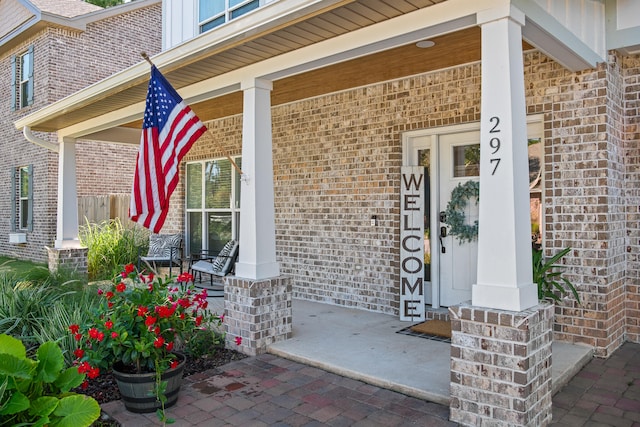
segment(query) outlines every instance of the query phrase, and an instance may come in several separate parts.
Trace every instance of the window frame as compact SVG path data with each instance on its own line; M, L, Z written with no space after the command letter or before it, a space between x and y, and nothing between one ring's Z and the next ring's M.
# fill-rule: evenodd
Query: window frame
M208 219L210 214L229 214L231 218L231 238L238 241L239 235L240 207L240 175L226 157L216 157L193 161L186 162L185 167L185 195L184 199L185 215L185 249L187 254L192 254L191 227L190 214L200 214L201 228L201 249L207 251L212 249L209 246L209 223ZM229 163L231 173L230 178L230 202L228 207L220 208L210 208L206 207L207 202L206 195L207 186L206 183L206 164L210 162L216 162L219 161L225 161ZM189 207L189 191L191 184L189 170L193 165L200 165L200 201L200 207ZM239 166L241 163L241 156L232 156L232 158Z
M11 231L17 231L22 232L29 231L33 231L33 165L21 166L15 168L12 173L12 192ZM26 194L22 193L23 185L23 178L26 174L27 184Z
M11 78L12 96L11 105L13 111L28 107L33 104L34 96L34 63L33 46L29 46L27 50L15 55L11 56L11 66L12 70ZM25 62L26 62L27 70L25 74ZM29 62L24 60L29 57Z
M201 0L198 0L197 5L197 11L196 15L197 17L198 33L201 34L224 25L232 20L245 15L274 0L240 0L239 4L230 5L231 0L224 0L224 10L213 14L203 19L200 18ZM239 15L234 16L234 13L243 8L252 4L257 2L257 6ZM206 26L221 18L223 18L221 22L210 27Z

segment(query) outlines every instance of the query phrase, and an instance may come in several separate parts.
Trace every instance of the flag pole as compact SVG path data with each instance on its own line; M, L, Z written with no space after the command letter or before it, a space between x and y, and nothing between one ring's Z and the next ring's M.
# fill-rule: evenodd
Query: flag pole
M241 176L243 175L243 172L227 152L220 144L216 139L211 130L207 126L207 133L211 136L214 143L218 145L218 148L222 151L224 156L229 160L232 165ZM152 66L156 66L149 57L146 52L141 52L141 56Z

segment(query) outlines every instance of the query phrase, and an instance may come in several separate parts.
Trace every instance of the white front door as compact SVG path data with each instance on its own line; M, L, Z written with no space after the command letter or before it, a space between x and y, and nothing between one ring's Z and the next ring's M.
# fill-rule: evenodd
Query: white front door
M434 308L455 305L471 299L471 288L477 278L477 260L478 250L477 239L462 242L450 233L450 228L445 221L441 222L440 213L445 211L451 198L451 194L458 184L463 184L470 180L479 181L479 159L480 127L478 123L471 123L443 128L428 129L408 132L403 135L403 166L423 167L424 179L424 228L422 232L424 243L424 259L423 278L425 302ZM540 231L543 227L541 211L542 191L541 181L542 161L542 116L528 116L528 137L532 207L532 236L537 244L541 243ZM471 224L478 219L478 207L475 200L468 200L464 214L466 224Z
M477 238L461 241L459 237L451 235L451 227L447 226L446 209L455 188L471 180L479 181L479 146L480 133L476 131L470 131L451 134L441 135L438 139L438 173L439 191L437 220L439 267L440 305L447 306L454 305L471 298L471 287L476 282L477 272ZM467 200L464 212L465 224L472 225L478 218L478 206L475 199Z

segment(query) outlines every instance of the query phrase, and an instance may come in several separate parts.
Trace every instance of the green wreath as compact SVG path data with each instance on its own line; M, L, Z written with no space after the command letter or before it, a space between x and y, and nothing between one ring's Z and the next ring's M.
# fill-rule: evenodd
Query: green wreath
M463 184L459 184L453 189L450 200L445 211L445 223L450 226L449 234L457 237L460 243L467 241L471 242L477 239L478 231L478 219L472 224L466 224L464 211L467 205L468 199L475 198L477 205L479 200L479 182L470 180Z

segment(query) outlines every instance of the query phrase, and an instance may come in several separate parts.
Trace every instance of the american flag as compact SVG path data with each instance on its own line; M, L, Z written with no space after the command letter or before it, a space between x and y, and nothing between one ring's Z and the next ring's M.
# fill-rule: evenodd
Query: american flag
M169 199L178 182L179 163L197 139L205 132L206 128L195 114L158 70L152 66L146 101L142 132L133 185L129 213L131 219L156 233L160 231L165 221L169 207Z

